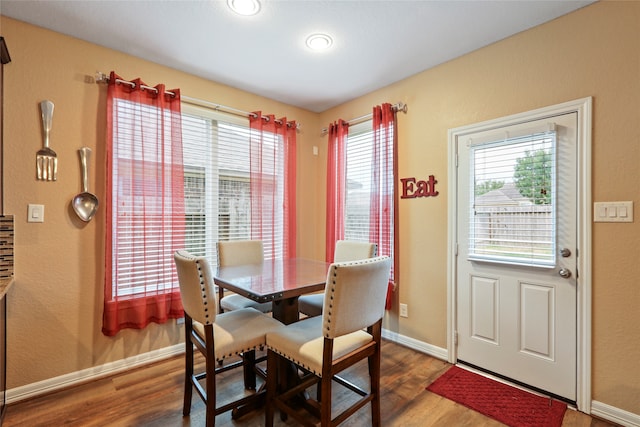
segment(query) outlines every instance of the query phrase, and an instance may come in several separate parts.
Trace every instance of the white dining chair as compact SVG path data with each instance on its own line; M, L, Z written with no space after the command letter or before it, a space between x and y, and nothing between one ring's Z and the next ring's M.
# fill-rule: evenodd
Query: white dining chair
M338 240L334 250L334 262L354 261L357 260L371 258L377 256L377 245L373 243L356 241ZM300 296L298 300L298 308L299 312L310 317L322 315L324 293L318 293Z
M192 392L194 388L205 403L206 409L206 427L214 427L216 415L259 400L264 394L264 390L256 391L255 349L264 348L266 333L275 331L284 326L281 322L252 308L245 308L219 314L217 297L209 264L206 258L194 256L185 251L176 251L174 256L180 289L180 293L185 315L185 375L183 415L188 416L191 410ZM216 376L221 373L240 366L244 367L244 388L251 391L243 392L242 397L222 405L217 404ZM205 357L205 372L194 373L194 345ZM240 354L242 360L224 365L224 359ZM204 379L205 383L204 388L200 382Z
M263 242L259 240L238 240L234 241L220 241L216 243L217 261L217 265L220 267L254 264L261 264L264 260L264 253ZM272 311L272 302L260 303L240 295L226 291L222 288L218 286L218 292L220 303L220 312L232 311L244 308L254 308L264 313L268 313Z
M307 389L316 384L320 391L319 399L312 400L307 393L307 405L319 409L321 427L338 425L367 404L371 404L372 425L378 427L380 423L380 380L381 334L391 262L390 257L378 257L357 261L332 264L328 272L324 297L324 309L322 315L303 319L267 334L267 398L265 426L272 427L275 409L281 410L282 415L290 416L303 425L311 425L298 406L291 406L292 398L304 394ZM369 392L351 382L347 382L336 375L363 359L368 359ZM332 418L332 382L337 382L360 396L354 403ZM296 365L304 375L292 384L277 383L279 378L286 378L277 370L286 369L286 364L281 362L282 358Z

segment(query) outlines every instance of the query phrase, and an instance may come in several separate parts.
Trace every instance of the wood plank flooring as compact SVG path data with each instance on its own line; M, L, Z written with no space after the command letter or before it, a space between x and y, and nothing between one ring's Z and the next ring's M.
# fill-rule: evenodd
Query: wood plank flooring
M26 401L18 402L8 406L4 422L4 427L21 426L27 427L48 426L104 426L195 427L204 425L204 405L195 392L190 417L182 417L183 379L184 361L181 355L166 360ZM447 426L491 427L504 425L424 389L451 365L445 362L385 340L382 351L382 426L412 427ZM255 427L264 425L264 410L256 410L237 420L232 420L230 411L216 418L216 426L227 427L234 426ZM609 427L614 425L573 410L567 410L562 427ZM242 386L235 387L240 369L219 376L219 402L243 392ZM342 425L354 427L370 425L370 408L368 404ZM348 393L336 386L334 402L337 406L349 400ZM357 381L360 372L365 372L366 364L362 364L345 373L345 377ZM276 414L276 426L291 426L297 424L292 420L283 423Z

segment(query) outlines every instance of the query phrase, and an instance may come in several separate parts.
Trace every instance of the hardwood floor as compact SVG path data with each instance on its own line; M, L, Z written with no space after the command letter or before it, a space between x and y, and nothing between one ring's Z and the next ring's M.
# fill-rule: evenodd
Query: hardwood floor
M182 417L183 380L183 357L179 356L116 375L8 406L4 423L4 427L19 426L115 426L192 427L204 425L204 405L195 392L190 417ZM451 365L445 362L396 344L385 341L382 350L382 426L410 427L455 426L489 427L504 425L428 391L424 389ZM216 417L216 425L224 427L234 426L255 427L264 425L264 411L256 410L237 420L231 420L230 411ZM562 427L608 427L614 425L573 410L567 410ZM237 393L243 393L242 386L237 387L228 380L242 371L236 370L221 375L219 379L219 401L231 398ZM347 426L370 426L370 408L368 404L342 425ZM333 401L337 406L351 396L337 386ZM345 373L345 377L357 382L358 370L367 369L363 364ZM276 415L276 426L297 425L292 419L283 423Z

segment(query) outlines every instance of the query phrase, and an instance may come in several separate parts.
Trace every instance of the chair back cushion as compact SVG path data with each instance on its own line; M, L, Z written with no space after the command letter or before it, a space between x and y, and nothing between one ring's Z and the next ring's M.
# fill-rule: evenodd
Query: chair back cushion
M391 265L391 259L385 256L356 261L331 264L328 273L324 298L323 321L323 336L332 339L356 331L374 324L383 317Z
M263 262L264 256L263 242L259 240L239 240L237 241L220 241L216 243L218 267L222 267L250 264L259 264Z
M353 241L341 240L337 240L334 251L334 262L338 262L353 261L375 257L377 254L377 245L374 243Z
M192 319L205 325L214 324L218 306L217 296L209 263L206 258L194 256L186 251L176 251L174 255L179 282L181 298L184 310Z

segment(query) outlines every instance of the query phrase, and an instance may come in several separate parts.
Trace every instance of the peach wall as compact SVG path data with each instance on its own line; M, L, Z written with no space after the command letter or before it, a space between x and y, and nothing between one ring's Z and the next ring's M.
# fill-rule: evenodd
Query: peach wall
M169 88L180 87L183 95L206 100L246 111L260 110L297 120L303 125L298 137L298 158L300 169L309 173L299 175L299 253L310 258L317 252L314 239L306 237L306 230L313 230L317 212L316 200L308 189L315 187L319 161L312 153L311 141L315 142L315 131L319 126L316 114L218 84L40 28L2 17L1 30L10 50L12 62L5 66L5 211L16 215L16 281L9 294L7 376L8 389L49 379L177 344L182 340L183 330L172 321L164 325L153 324L143 331L125 330L110 339L101 334L104 241L104 206L90 223L82 223L69 206L73 196L81 191L79 156L77 150L83 145L93 149L90 167L90 189L103 203L105 199L104 160L106 87L90 81L96 71L107 72L114 70L124 78L142 77L150 86L162 82ZM35 153L42 145L39 103L44 98L55 103L51 144L59 159L58 181L54 182L36 181L35 176ZM45 223L26 223L28 203L45 204Z
M337 118L359 117L380 102L407 102L410 113L399 115L399 177L436 175L439 197L403 200L400 205L400 258L402 277L394 308L385 319L386 329L437 347L446 347L446 327L448 188L447 129L593 95L594 99L593 166L593 201L634 200L639 219L640 145L640 2L600 2L322 113L314 114L2 17L2 35L7 39L13 61L5 70L5 186L7 212L16 214L16 283L9 296L9 387L17 387L179 343L181 330L172 324L153 326L144 331L125 331L111 340L100 334L103 217L101 213L88 225L78 223L68 205L80 186L76 149L85 144L95 149L91 181L97 196L104 200L103 168L98 167L102 154L104 87L84 82L87 74L114 69L127 78L140 76L149 83L165 82L168 87L180 86L185 94L245 110L260 109L295 118L304 124L299 137L299 255L322 259L324 252L324 198L326 141L319 129ZM640 310L639 275L640 219L631 224L593 224L593 400L640 415ZM41 144L37 103L46 97L57 103L51 145L62 156L58 183L35 182L34 155ZM26 224L26 204L41 203L47 205L45 224ZM409 303L409 319L397 317L397 302ZM313 144L320 148L320 156L310 154Z
M633 224L593 223L593 308L592 399L640 415L640 278L640 116L640 2L600 2L479 50L322 113L321 122L327 124L335 119L359 117L381 102L406 102L409 108L408 114L399 114L399 176L424 178L435 175L440 196L433 198L400 200L400 257L401 279L394 313L387 317L385 327L402 335L441 347L446 347L447 295L447 199L454 191L448 187L447 130L453 128L593 95L593 201L633 200L637 216ZM409 318L399 318L396 311L398 302L408 303Z

